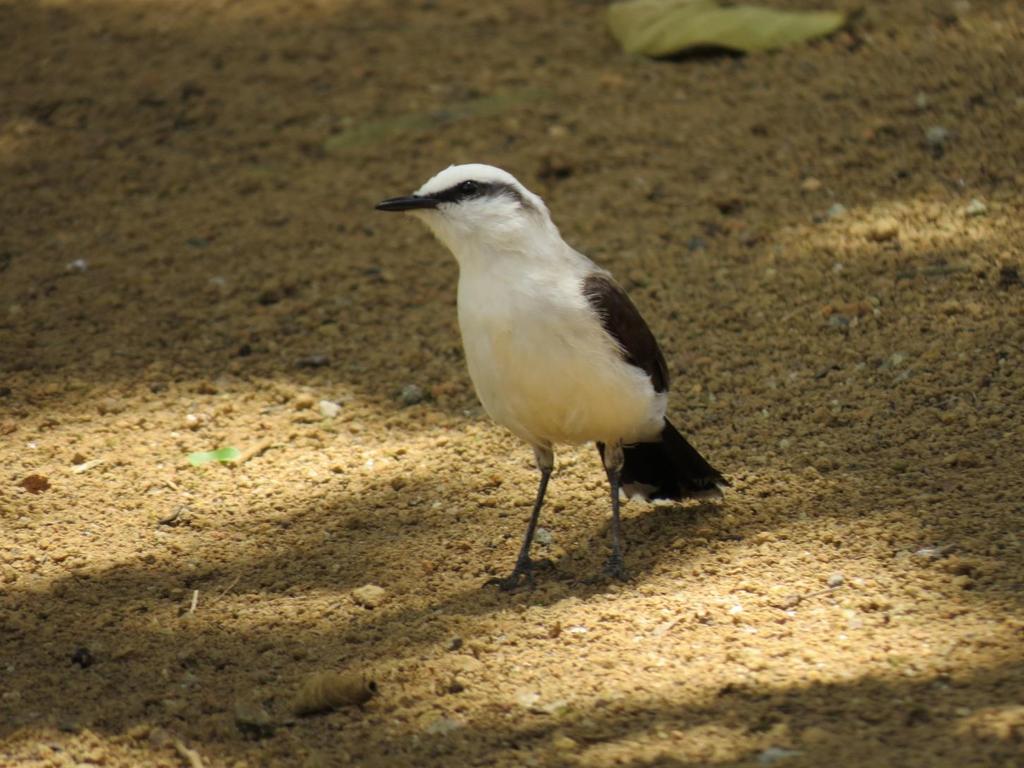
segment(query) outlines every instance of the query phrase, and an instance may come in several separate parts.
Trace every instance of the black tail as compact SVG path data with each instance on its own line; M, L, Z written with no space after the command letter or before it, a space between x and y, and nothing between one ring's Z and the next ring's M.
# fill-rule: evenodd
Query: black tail
M666 419L659 442L632 444L623 447L625 460L621 475L621 483L628 496L641 495L651 499L680 499L690 497L702 498L721 497L721 487L730 485L721 474L708 463ZM598 442L598 448L603 460L605 446Z

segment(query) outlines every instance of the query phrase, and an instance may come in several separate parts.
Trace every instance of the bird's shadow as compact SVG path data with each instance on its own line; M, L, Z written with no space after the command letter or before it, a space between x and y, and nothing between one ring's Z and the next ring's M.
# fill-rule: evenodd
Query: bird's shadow
M697 531L707 519L720 516L722 502L699 501L701 502L663 503L632 502L623 506L622 527L626 575L624 580L605 574L604 565L611 552L611 520L609 515L582 540L562 544L566 553L551 562L549 567L538 572L533 587L543 578L557 578L577 591L604 591L621 584L635 584L657 570L665 552L670 549L677 554L686 554L692 545L688 541L698 538ZM723 540L742 540L742 535L716 531L715 536ZM548 547L534 543L535 557L544 558Z

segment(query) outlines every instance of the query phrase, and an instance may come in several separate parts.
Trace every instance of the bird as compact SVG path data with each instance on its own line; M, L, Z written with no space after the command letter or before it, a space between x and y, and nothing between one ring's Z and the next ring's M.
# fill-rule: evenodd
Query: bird
M564 241L544 201L506 171L488 164L454 164L432 177L411 195L387 198L376 205L378 211L407 213L420 220L454 256L458 264L457 313L467 367L478 398L487 414L531 447L541 477L529 521L512 573L490 581L506 591L533 581L537 563L529 553L553 468L555 445L595 443L611 489L611 553L602 570L606 577L627 581L620 517L620 496L655 499L721 498L728 481L683 437L666 416L669 384L668 366L657 341L635 305L610 273Z

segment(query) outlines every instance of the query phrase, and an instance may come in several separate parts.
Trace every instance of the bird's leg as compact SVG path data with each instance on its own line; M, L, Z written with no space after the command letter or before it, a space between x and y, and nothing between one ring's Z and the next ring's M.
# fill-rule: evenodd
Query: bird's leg
M621 443L617 443L613 445L607 445L603 457L606 470L611 489L612 517L611 529L612 537L612 553L606 562L604 568L605 574L624 582L629 578L624 565L620 517L620 491L621 471L624 464L624 455Z
M509 576L493 578L487 582L498 586L503 590L510 591L519 585L521 579L525 577L528 582L532 583L532 571L536 563L530 559L529 554L533 538L535 533L547 486L554 464L554 455L550 447L534 447L537 465L541 475L540 481L535 502L521 548L513 571Z

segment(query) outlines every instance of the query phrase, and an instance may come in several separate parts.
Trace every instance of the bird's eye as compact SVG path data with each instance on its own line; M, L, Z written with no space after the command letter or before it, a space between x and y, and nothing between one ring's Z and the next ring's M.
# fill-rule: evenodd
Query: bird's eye
M461 194L468 196L477 194L479 191L479 187L478 183L472 180L468 180L459 184L458 188Z

